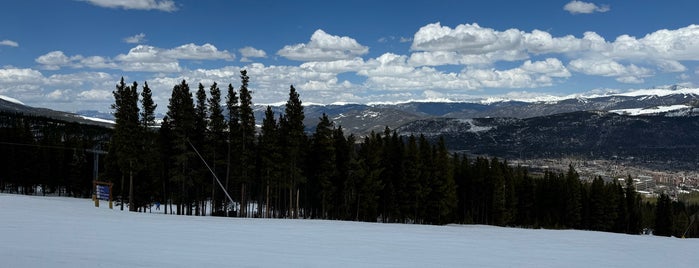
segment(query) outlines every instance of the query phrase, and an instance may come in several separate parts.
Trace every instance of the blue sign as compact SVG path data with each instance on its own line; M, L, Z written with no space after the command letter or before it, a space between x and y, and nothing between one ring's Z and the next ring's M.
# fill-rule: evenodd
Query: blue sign
M109 200L110 196L110 190L109 186L99 185L97 185L96 194L97 194L97 198L101 200Z

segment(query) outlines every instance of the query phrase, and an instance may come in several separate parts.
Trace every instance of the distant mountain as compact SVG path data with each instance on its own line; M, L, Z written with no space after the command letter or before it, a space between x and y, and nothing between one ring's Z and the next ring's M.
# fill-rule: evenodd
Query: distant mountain
M690 115L682 116L644 115L632 116L606 112L583 111L522 119L518 118L490 118L468 119L438 118L417 120L397 128L397 133L405 135L424 135L434 140L441 135L451 150L467 152L478 155L483 154L511 158L549 158L574 155L594 159L631 158L641 161L675 161L695 166L699 161L699 156L696 152L699 148L699 109L693 108Z
M366 105L358 104L336 105L311 105L305 107L306 119L306 125L311 131L318 122L318 118L325 112L336 124L358 135L365 135L372 131L382 131L387 126L393 129L416 120L422 120L440 118L468 119L477 118L516 118L523 119L583 111L601 111L632 115L649 114L665 114L675 116L681 116L699 105L699 89L674 87L642 90L618 94L583 97L579 96L567 98L549 98L544 101L501 100L495 101L490 100L479 102L412 102L406 103ZM259 109L256 119L261 120L264 109ZM276 107L277 114L283 111L283 107Z
M26 115L41 116L68 122L74 122L83 124L96 125L107 127L112 127L113 123L107 120L98 118L94 118L84 115L77 114L59 111L43 108L38 108L25 105L18 101L9 100L4 98L0 98L0 112L18 113Z

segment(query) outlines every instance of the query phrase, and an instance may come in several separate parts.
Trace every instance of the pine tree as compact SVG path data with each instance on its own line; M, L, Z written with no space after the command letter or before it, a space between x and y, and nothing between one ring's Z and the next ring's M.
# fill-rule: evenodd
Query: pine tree
M440 224L451 223L454 210L457 204L456 189L456 185L454 181L453 169L443 137L440 137L434 152L434 163L435 167L434 175L432 179L432 196L437 202L437 219L432 223Z
M237 170L231 170L235 163L239 163L239 149L240 141L239 137L241 132L240 127L240 112L239 99L236 92L231 84L229 84L227 90L226 105L228 112L228 135L227 140L228 142L227 147L226 164L227 162L226 171L226 177L224 186L228 192L232 194L229 187L229 183L233 178L234 182L239 177ZM226 200L224 204L226 211L229 211L228 205L228 200Z
M247 200L250 195L251 190L248 184L252 183L252 178L255 168L254 158L255 154L255 150L254 146L256 129L254 115L252 107L252 100L251 93L248 88L249 78L246 70L242 70L241 73L240 102L239 118L240 118L240 163L241 203L241 212L243 217L247 216Z
M152 128L155 124L155 111L157 106L152 99L152 92L147 83L145 81L141 95L141 104L142 108L141 113L141 126L147 129Z
M581 224L581 212L582 208L581 191L581 183L579 178L579 174L575 170L571 164L567 173L565 177L566 181L565 194L566 195L564 223L569 228L580 228Z
M177 192L177 198L178 202L177 211L178 215L183 214L192 215L191 206L193 199L191 169L193 162L193 153L190 149L189 141L193 134L195 127L194 113L195 114L193 99L188 85L184 79L182 82L174 87L169 102L167 115L170 120L170 124L172 132L172 156L173 168L170 173L173 181L178 184L179 192Z
M265 217L273 217L273 210L279 209L271 204L277 204L270 199L277 200L279 197L276 190L281 188L279 177L282 175L278 164L281 160L281 153L279 145L279 134L278 125L274 117L274 113L271 107L267 105L258 140L258 154L260 159L258 163L260 172L260 176L264 184L265 198L264 204L265 208Z
M226 164L226 156L227 140L226 133L227 123L224 117L221 105L221 92L216 82L214 82L209 89L210 98L208 100L209 115L207 144L208 150L206 150L212 154L212 168L218 178L225 178L224 167ZM216 202L216 193L219 188L218 182L212 181L212 210L215 215L223 215L222 208L223 202Z
M295 206L295 200L298 200L298 185L306 180L302 172L303 149L306 143L305 127L303 123L305 117L302 103L294 87L290 85L289 98L285 107L285 114L280 120L280 136L283 153L285 174L289 192L289 204L288 216L294 218L298 217L298 206Z
M628 222L626 228L626 234L639 234L641 231L641 224L640 195L636 192L633 180L629 174L626 180L625 199L626 203L626 207L628 215Z
M658 199L656 205L655 216L655 220L653 234L660 236L671 236L673 228L673 219L672 202L669 196L663 193Z
M141 162L144 168L139 177L138 181L136 185L138 190L136 195L139 199L138 206L144 208L155 199L159 200L163 198L155 193L159 193L161 176L158 170L160 163L156 160L159 156L157 142L157 133L154 128L155 124L155 110L157 106L152 99L152 92L147 83L145 81L141 93L140 133L142 135L140 139L142 148L141 157Z
M319 185L319 190L318 194L321 207L321 218L329 218L329 211L334 209L332 201L335 195L336 187L334 184L334 180L337 171L333 136L333 124L329 119L324 112L316 128L316 130L313 136L312 144L314 173L313 175L315 182Z
M121 194L122 198L126 195L123 191L124 184L123 178L127 173L129 177L129 211L136 211L136 208L133 197L133 175L138 171L140 150L139 149L139 115L137 85L135 81L131 87L125 85L123 76L113 93L116 102L110 106L114 109L115 123L114 134L111 144L114 148L115 154L112 159L116 159L122 175L121 188ZM121 209L123 210L123 199Z
M208 114L207 97L205 87L199 82L195 96L194 119L194 130L189 138L190 146L194 146L204 158L204 162L211 158L211 154L207 145L211 142L206 139L210 136L208 132ZM192 174L191 172L191 178L194 185L191 190L193 195L194 206L194 210L193 214L197 216L204 216L205 205L204 198L208 192L207 186L214 186L207 183L207 178L211 176L205 165L201 159L197 159L191 163Z

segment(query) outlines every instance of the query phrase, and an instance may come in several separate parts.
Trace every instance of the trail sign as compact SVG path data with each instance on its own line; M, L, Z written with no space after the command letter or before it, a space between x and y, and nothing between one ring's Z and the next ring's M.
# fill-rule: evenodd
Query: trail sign
M93 190L94 188L93 201L95 202L95 206L99 208L99 200L102 200L109 201L109 208L111 209L113 208L112 197L112 189L113 183L96 181L97 180L93 181Z

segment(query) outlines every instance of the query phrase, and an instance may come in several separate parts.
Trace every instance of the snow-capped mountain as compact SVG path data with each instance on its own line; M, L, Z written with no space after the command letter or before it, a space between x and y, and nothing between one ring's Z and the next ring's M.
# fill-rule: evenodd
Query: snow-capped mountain
M372 131L382 131L387 126L393 129L415 120L438 118L468 119L477 118L515 118L524 119L566 113L584 111L597 111L612 112L627 115L641 115L660 114L670 116L695 116L699 114L699 88L687 88L675 86L664 88L648 89L619 93L600 94L585 96L578 95L563 97L541 97L533 99L500 99L496 101L492 99L468 102L439 101L435 102L429 101L383 104L312 105L306 106L306 125L312 129L317 123L320 116L325 113L338 125L356 134L366 134ZM261 120L263 109L257 109L261 111L255 117ZM284 107L279 107L277 111L282 112Z

